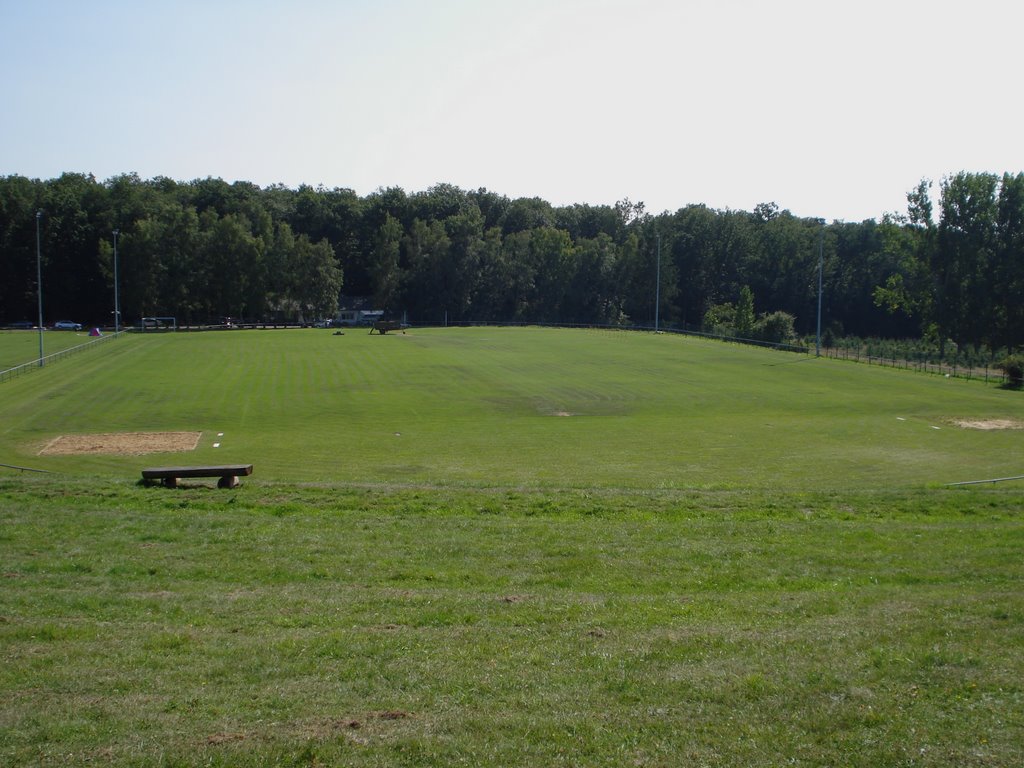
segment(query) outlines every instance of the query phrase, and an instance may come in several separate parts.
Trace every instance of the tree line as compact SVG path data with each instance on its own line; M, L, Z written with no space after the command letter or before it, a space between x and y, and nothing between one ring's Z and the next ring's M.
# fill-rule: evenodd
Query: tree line
M413 194L391 187L363 196L344 188L268 186L210 178L186 182L124 174L101 182L88 175L66 173L54 180L0 177L0 322L36 318L37 218L46 320L68 317L92 323L112 324L115 229L120 305L126 323L144 316L175 316L183 323L204 322L227 315L257 321L304 320L333 316L340 294L368 298L376 307L415 323L500 321L663 326L755 332L768 327L805 335L815 332L821 264L823 330L828 334L889 337L928 336L961 344L1021 347L1024 337L1024 175L961 173L942 180L935 221L930 182L923 181L908 194L908 210L856 223L797 217L770 202L748 212L694 205L653 216L642 203L554 206L539 198L511 198L486 189L466 190L444 183Z

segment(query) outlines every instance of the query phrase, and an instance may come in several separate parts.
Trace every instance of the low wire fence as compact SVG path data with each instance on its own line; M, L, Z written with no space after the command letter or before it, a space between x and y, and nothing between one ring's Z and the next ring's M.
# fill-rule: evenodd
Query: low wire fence
M39 368L67 358L102 344L123 335L126 331L117 332L95 338L85 343L71 347L14 367L0 371L0 383L12 380L20 376L26 375Z
M916 355L911 351L894 349L890 354L872 354L870 349L854 346L822 347L822 355L834 359L840 359L872 365L909 370L952 378L960 378L968 380L980 380L986 383L1009 384L1009 378L993 357L986 360L936 360L930 355L923 353Z

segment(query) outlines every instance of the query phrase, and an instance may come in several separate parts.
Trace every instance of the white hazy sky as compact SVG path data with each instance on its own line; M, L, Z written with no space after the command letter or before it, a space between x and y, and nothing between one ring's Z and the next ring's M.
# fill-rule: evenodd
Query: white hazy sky
M0 173L47 179L66 171L93 173L100 181L124 172L186 180L210 176L265 185L348 187L363 195L391 185L418 192L440 182L563 203L609 204L626 197L657 213L695 203L746 210L770 200L798 215L857 221L905 208L905 193L924 177L936 180L955 171L1024 171L1024 101L1021 90L1024 3L1019 0L865 0L839 3L828 0L628 0L289 0L152 0L0 0Z

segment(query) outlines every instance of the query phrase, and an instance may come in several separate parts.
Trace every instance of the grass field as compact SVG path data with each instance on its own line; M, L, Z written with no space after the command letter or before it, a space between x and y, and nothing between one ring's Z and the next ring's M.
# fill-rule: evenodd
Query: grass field
M1020 394L980 384L668 336L583 331L451 329L382 337L306 330L126 337L0 385L0 462L50 469L52 474L0 473L0 765L693 766L1008 766L1024 764L1024 495L1019 484L947 489L940 482L1021 473L1021 430L980 431L955 427L954 419L1024 420ZM196 452L147 456L39 456L37 448L61 433L201 429ZM137 484L141 465L252 460L257 472L231 492L197 481L174 490Z
M1020 474L1020 430L985 431L957 428L954 419L1006 419L1024 422L1024 397L993 386L681 337L611 332L489 328L434 330L381 337L358 331L339 337L309 330L131 336L4 385L0 410L0 461L79 474L134 476L145 459L117 456L37 457L38 450L59 434L170 430L203 431L204 438L195 453L164 457L167 463L254 462L258 478L277 481L426 484L560 488L895 488Z
M37 330L0 330L0 371L37 360L39 355L39 335ZM87 331L79 332L46 330L43 335L44 357L78 345L82 345L91 341Z

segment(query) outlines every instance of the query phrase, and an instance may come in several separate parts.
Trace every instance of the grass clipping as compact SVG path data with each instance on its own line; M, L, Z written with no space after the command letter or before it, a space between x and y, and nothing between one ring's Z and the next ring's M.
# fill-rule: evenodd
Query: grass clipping
M190 451L196 449L202 432L125 432L118 433L71 435L62 435L49 442L39 453L43 455L72 455L95 454L136 455L153 453Z

